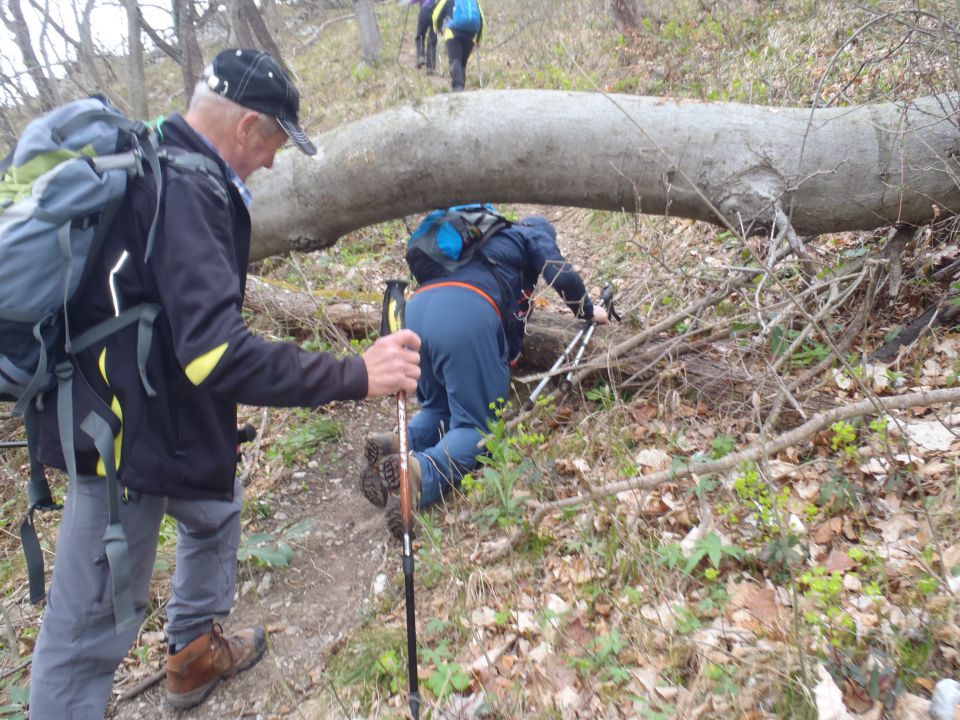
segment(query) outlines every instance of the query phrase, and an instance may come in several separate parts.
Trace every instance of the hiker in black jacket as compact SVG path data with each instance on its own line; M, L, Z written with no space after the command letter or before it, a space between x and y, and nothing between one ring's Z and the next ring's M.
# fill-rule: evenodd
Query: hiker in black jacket
M477 466L482 435L500 404L509 398L510 368L521 354L525 324L535 286L541 274L576 316L602 324L609 322L605 309L592 304L579 274L564 259L557 245L555 227L541 216L531 216L495 233L483 244L482 255L447 276L424 282L406 305L406 323L421 337L421 374L417 394L421 407L408 424L411 451L409 459L410 478L421 510L439 501L451 487L458 487L463 476ZM400 458L396 434L378 433L367 438L365 452L369 465L360 481L365 498L376 505L386 507L388 528L397 539L403 537L397 496Z
M419 340L410 330L380 339L362 355L338 359L331 354L306 352L292 343L271 343L251 333L244 324L242 310L251 231L247 177L258 168L271 168L276 151L290 139L307 155L317 152L298 124L299 94L274 58L255 50L226 50L217 55L197 87L186 115L171 114L160 126L161 148L202 153L214 163L220 182L207 173L164 166L161 211L150 257L144 260L147 231L155 211L157 190L153 178L135 179L105 240L98 269L82 289L71 315L74 335L141 302L159 306L148 357L137 357L144 338L136 324L107 338L79 356L72 381L74 418L83 418L92 410L110 424L123 498L119 512L126 544L128 577L115 570L109 543L106 468L90 437L69 418L64 425L74 434L75 458L62 457L55 391L47 394L41 414L40 459L46 464L65 469L67 458L76 462L76 480L69 488L57 549L49 599L32 662L30 714L39 720L102 717L110 696L114 671L127 654L144 618L161 522L166 512L178 521L177 558L166 628L168 643L166 698L173 707L186 708L203 701L220 679L252 666L266 650L264 628L254 627L227 636L216 619L229 614L235 591L242 491L237 475L237 404L315 407L334 400L357 400L416 389ZM121 598L132 596L133 622L121 625L114 612Z
M417 32L415 38L417 55L416 68L425 67L428 74L433 74L436 68L437 46L437 34L433 27L432 16L437 0L411 0L411 4L420 4L417 22Z

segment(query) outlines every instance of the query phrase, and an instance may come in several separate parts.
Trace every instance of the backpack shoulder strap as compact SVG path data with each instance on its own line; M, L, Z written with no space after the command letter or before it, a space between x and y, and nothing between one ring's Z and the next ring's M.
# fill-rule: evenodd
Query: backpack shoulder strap
M161 147L157 152L160 161L172 167L197 173L207 178L218 196L225 203L229 203L229 191L226 178L217 162L208 156L198 152L182 151L175 150L169 147Z

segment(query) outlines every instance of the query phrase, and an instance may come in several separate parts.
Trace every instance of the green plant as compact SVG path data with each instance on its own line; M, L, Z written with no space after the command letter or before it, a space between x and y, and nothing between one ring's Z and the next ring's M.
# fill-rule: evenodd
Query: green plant
M719 569L724 558L730 558L736 560L742 559L746 554L744 549L732 543L724 544L722 538L717 534L712 532L696 541L690 556L687 560L682 571L689 575L706 557L715 569Z
M318 414L314 410L300 409L295 412L295 416L302 420L302 424L295 426L274 441L265 453L270 460L282 459L285 464L291 464L295 462L303 462L314 453L320 444L339 440L343 434L343 423Z
M820 630L829 644L835 648L848 648L853 646L856 641L856 624L844 610L841 603L841 596L843 588L843 575L838 571L828 573L823 566L817 566L804 572L797 581L804 596L811 600L816 609L804 613L804 619L807 624Z
M485 438L487 453L477 458L483 467L479 475L469 474L462 479L461 487L481 503L493 500L493 504L482 507L479 513L482 524L487 528L492 526L507 527L514 525L519 521L523 504L522 500L516 496L516 491L522 480L533 473L535 468L526 455L530 448L540 446L544 441L543 434L526 432L524 426L518 426L515 432L509 432L502 417L503 403L495 409L496 419L488 423L488 432Z
M821 487L818 496L818 505L837 512L854 509L858 506L862 489L848 480L843 476L834 476L825 482Z
M815 364L827 357L831 351L828 345L807 338L801 343L799 348L795 349L790 359L790 366L795 367L807 367ZM773 328L770 337L770 344L771 352L776 355L782 355L786 353L793 343L800 335L800 331L789 328L778 327Z
M7 703L0 706L0 718L7 720L26 720L27 716L26 711L29 701L29 683L23 683L24 674L29 666L30 656L18 659L19 669L14 670L0 681L0 697L6 695Z
M453 691L461 692L472 684L472 678L459 663L451 662L452 654L444 640L434 648L423 648L422 657L426 663L432 663L435 667L435 671L427 678L426 685L437 699L442 699Z
M839 421L830 426L833 433L831 440L831 446L833 450L843 452L849 457L855 457L858 451L856 445L858 437L857 430L851 423L844 421Z
M303 538L311 532L314 521L308 518L285 529L278 535L270 532L260 532L244 537L238 550L237 556L240 561L250 561L261 567L287 567L292 559L293 551L289 543Z

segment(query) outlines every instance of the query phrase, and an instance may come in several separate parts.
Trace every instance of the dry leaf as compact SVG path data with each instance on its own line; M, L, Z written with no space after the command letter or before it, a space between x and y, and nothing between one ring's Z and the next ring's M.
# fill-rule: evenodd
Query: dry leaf
M938 421L918 421L905 423L903 429L908 438L917 445L929 450L948 450L953 442L957 439L953 432Z
M856 564L844 550L838 549L834 549L830 553L823 565L826 571L831 573L837 571L844 573L856 567Z
M909 693L903 693L897 697L896 704L894 708L893 715L894 720L929 720L929 708L930 704L928 700Z
M820 680L813 690L818 720L854 720L844 706L842 693L830 675L822 665L818 665L817 670Z

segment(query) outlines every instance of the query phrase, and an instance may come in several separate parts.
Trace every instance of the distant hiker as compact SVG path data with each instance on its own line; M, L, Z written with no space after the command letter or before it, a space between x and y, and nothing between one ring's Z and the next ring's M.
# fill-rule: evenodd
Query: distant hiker
M530 216L515 224L503 225L485 240L469 262L447 274L440 272L433 278L416 277L422 283L406 305L406 325L420 336L421 375L416 394L422 406L409 422L411 482L421 510L439 501L451 487L458 487L463 476L477 466L478 445L499 403L509 398L510 365L520 356L532 294L540 275L554 288L577 317L607 324L607 311L591 302L579 274L564 259L558 247L554 225L540 216ZM402 537L397 493L400 462L397 435L379 432L367 438L365 452L368 465L361 479L362 492L370 502L387 508L387 524L394 537Z
M30 716L39 720L104 717L115 670L128 652L144 619L161 523L166 512L177 520L178 538L172 596L166 608L168 644L166 698L177 709L202 703L220 680L255 664L266 650L263 626L226 634L217 620L230 612L236 587L242 488L236 476L237 404L314 407L336 400L356 400L416 389L419 338L408 330L379 339L363 355L337 359L333 354L305 352L293 343L271 343L246 329L242 311L251 237L249 174L273 165L275 154L289 139L308 156L317 151L298 124L300 94L275 59L260 51L231 49L218 54L204 72L185 115L171 114L160 125L161 149L201 153L210 159L213 173L230 179L218 186L203 172L163 165L162 204L150 257L145 261L145 244L160 192L153 178L135 177L104 240L101 262L76 297L71 317L73 335L139 304L154 304L162 309L155 319L149 353L142 354L145 329L134 324L77 354L73 377L73 412L63 425L73 436L75 456L64 458L59 437L57 392L48 393L41 410L40 459L60 469L75 462L76 482L70 483L58 541L49 600L32 660ZM115 572L115 538L105 536L109 514L118 509L123 530L128 574ZM114 449L122 500L108 511L107 449ZM130 623L115 618L116 598L132 596ZM87 431L99 427L107 429L106 440L94 446Z
M438 0L411 0L411 4L419 4L420 8L417 23L416 45L417 55L416 68L425 67L428 74L434 74L436 66L437 44L437 34L433 27L432 15Z
M480 43L484 29L484 15L478 0L438 0L432 16L433 27L438 35L442 32L449 61L452 90L456 92L464 90L466 79L466 65L474 46Z

